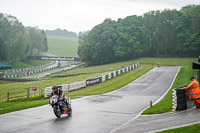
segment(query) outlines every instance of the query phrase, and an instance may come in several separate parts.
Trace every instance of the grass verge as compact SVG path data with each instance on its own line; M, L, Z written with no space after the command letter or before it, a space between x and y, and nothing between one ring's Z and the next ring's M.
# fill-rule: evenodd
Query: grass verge
M37 60L31 60L28 62L15 61L12 65L12 69L16 69L27 68L35 66L39 66L42 65L47 64L51 61Z
M196 125L192 125L181 128L177 128L169 130L158 132L161 133L199 133L200 125L200 124L194 124Z
M2 114L6 113L20 110L25 109L26 109L39 106L44 105L48 103L48 99L45 99L44 96L40 96L40 97L33 98L31 99L27 99L27 98L15 100L8 102L0 102L0 114Z

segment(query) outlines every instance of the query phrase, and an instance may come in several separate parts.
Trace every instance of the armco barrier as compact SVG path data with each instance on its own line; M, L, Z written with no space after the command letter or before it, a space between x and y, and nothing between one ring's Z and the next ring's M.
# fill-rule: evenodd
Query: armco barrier
M129 70L129 67L126 67L126 72L130 71Z
M63 86L62 84L62 89L64 92L68 92L69 90L69 84L64 84Z
M121 70L114 71L106 75L104 75L100 77L98 77L91 79L81 81L69 84L60 85L65 93L66 92L67 92L75 90L86 87L87 86L93 85L98 83L105 82L105 81L115 77L121 74L129 71L133 69L137 68L139 63L137 64L130 65L129 67L128 67L120 69ZM52 91L52 87L46 87L45 90L45 97L49 97Z
M86 80L86 86L89 86L94 85L98 83L99 83L99 78L92 78L94 79L90 79Z
M115 78L117 74L116 75L116 71L115 72L114 70L113 75Z
M67 91L71 91L75 90L86 87L86 80L82 80L84 81L81 81L69 84L69 90Z
M122 74L121 73L121 70L118 70L118 75Z
M105 75L105 81L109 79L109 75L107 75L109 74Z
M118 72L118 71L115 72L116 74L117 77L119 75Z
M123 72L122 68L120 71L120 74L124 73Z
M106 80L106 75L103 75L102 78L102 82L105 82Z
M114 72L112 72L111 75L111 79L114 78Z
M45 90L45 97L49 97L50 96L52 91L52 87L46 87Z
M98 77L99 79L99 83L102 83L102 77Z
M109 81L112 77L110 72L108 75L108 76Z

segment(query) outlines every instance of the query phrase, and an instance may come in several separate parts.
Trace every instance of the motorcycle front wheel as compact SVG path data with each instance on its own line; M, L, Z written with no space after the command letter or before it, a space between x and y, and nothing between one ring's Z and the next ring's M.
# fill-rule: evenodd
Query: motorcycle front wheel
M54 113L58 119L59 118L61 117L61 112L59 108L54 108L53 107Z

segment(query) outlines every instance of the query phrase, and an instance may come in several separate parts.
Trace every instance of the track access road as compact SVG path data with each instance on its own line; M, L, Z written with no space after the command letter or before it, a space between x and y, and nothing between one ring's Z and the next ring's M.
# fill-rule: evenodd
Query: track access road
M64 115L60 119L56 118L51 107L52 106L47 105L30 109L23 110L1 115L0 116L0 132L11 132L20 133L24 132L31 133L45 132L52 133L59 132L82 133L106 133L114 131L122 125L132 119L137 117L141 111L148 107L151 99L154 102L158 100L170 87L176 75L179 70L179 67L156 67L141 77L127 85L115 91L100 95L90 96L83 97L78 99L72 100L72 106L73 112L71 117Z

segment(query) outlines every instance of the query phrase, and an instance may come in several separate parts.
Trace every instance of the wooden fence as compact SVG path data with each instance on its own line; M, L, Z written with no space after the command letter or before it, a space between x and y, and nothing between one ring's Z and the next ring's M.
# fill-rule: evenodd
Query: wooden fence
M43 95L43 88L35 87L31 87L29 88L25 91L13 92L7 92L7 101L14 100L12 99L24 98L28 98L38 96Z

